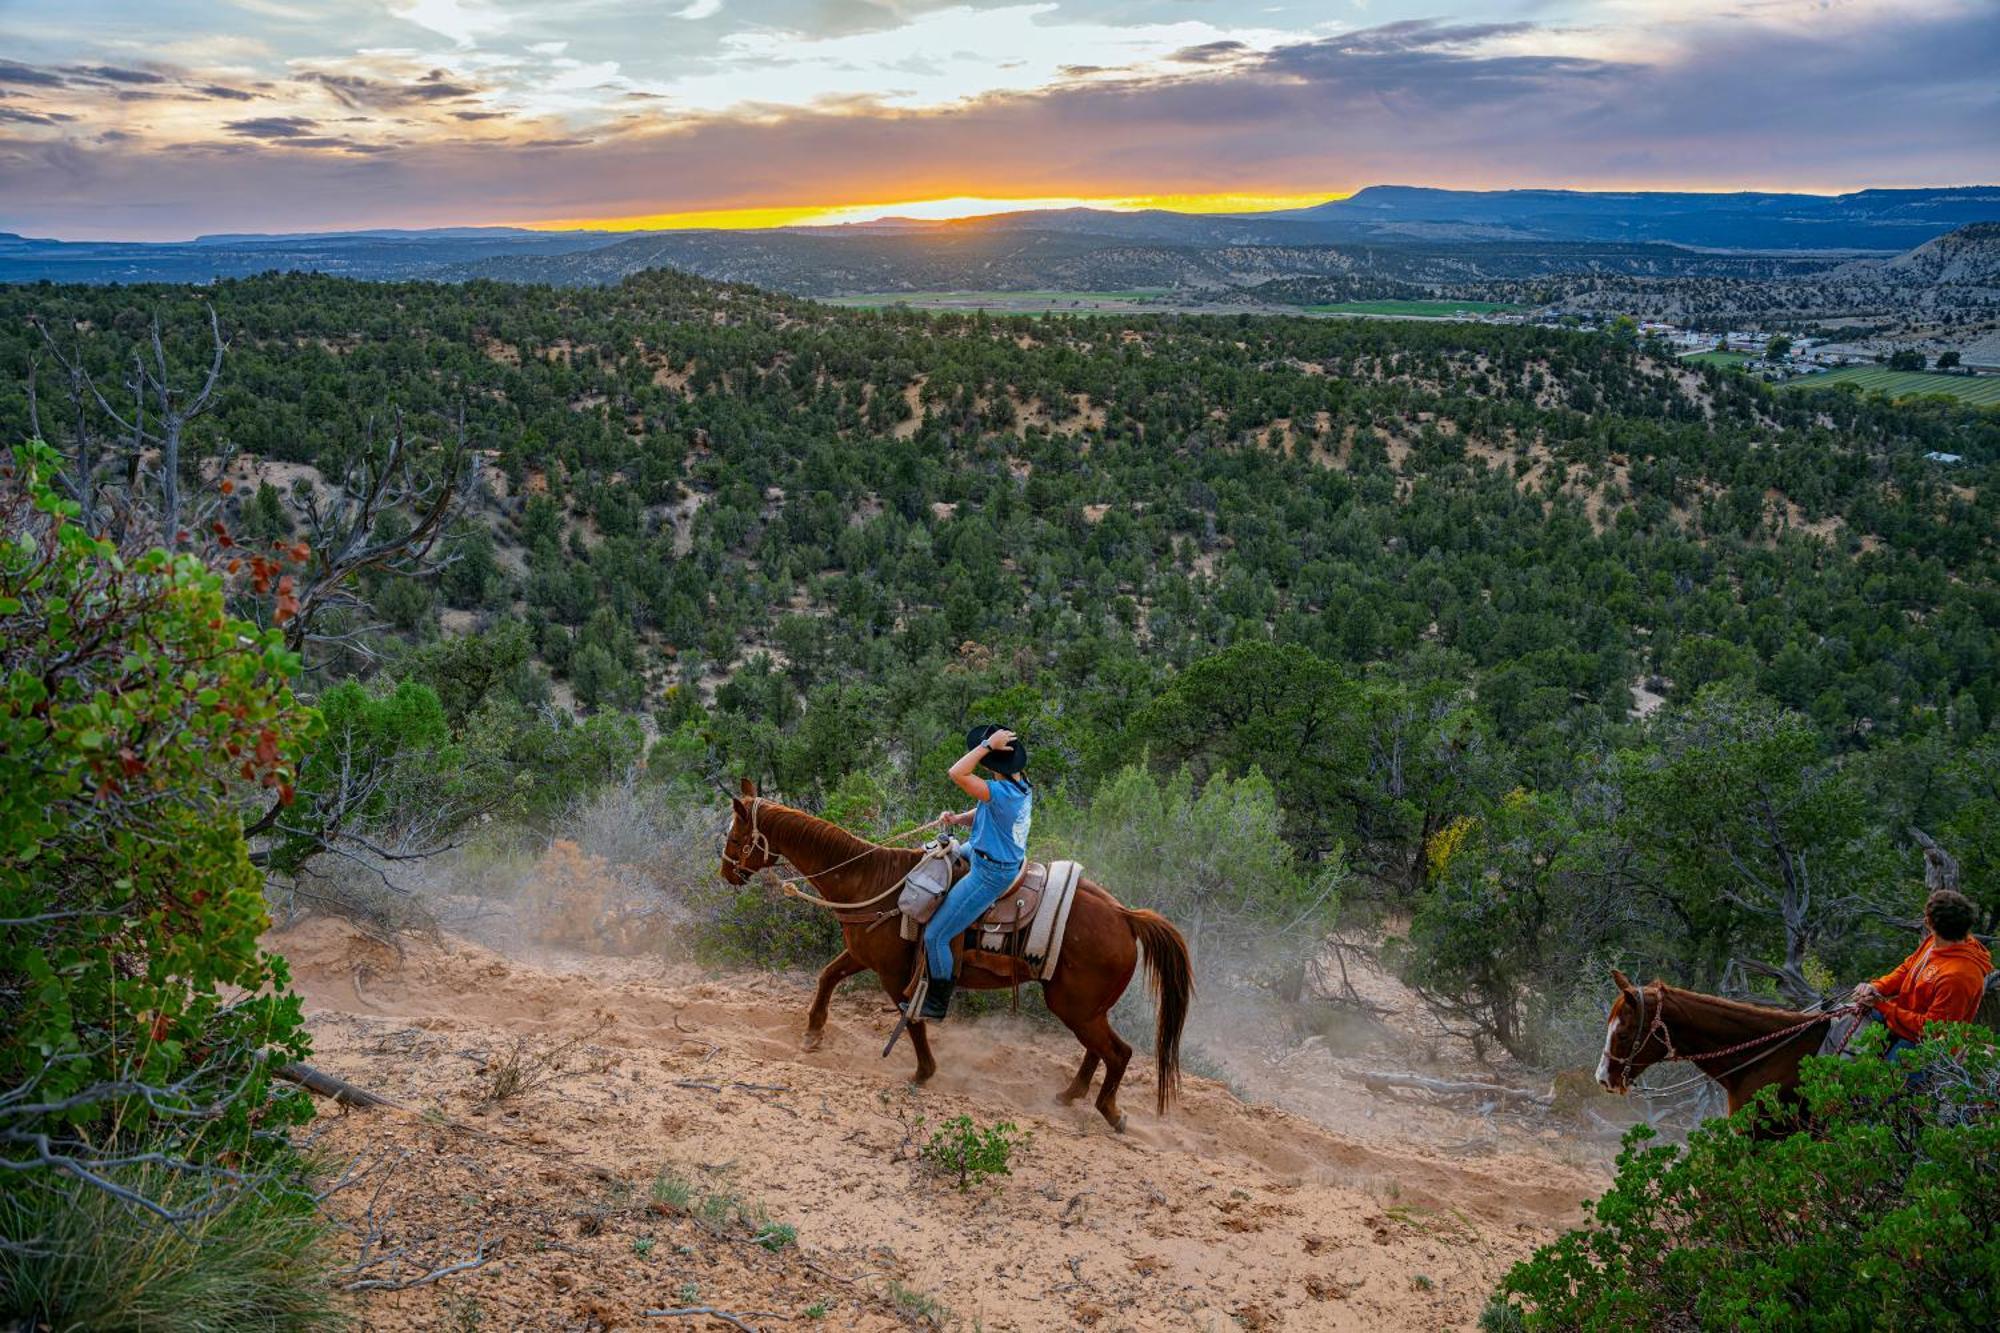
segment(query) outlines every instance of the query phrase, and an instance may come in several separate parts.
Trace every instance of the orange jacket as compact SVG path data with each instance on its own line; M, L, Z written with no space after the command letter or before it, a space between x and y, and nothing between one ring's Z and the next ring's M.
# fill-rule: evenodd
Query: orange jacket
M1871 983L1882 997L1877 1007L1893 1033L1911 1041L1921 1040L1924 1026L1931 1022L1968 1022L1976 1015L1981 1001L1985 976L1993 967L1988 949L1972 936L1958 942L1940 942L1929 936L1897 969Z

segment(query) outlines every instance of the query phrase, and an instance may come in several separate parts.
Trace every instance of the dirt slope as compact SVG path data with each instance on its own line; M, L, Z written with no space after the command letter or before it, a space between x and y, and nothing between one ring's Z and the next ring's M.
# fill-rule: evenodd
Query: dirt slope
M908 1051L877 1058L890 1021L881 996L855 989L837 997L826 1044L808 1055L797 1048L810 986L805 978L713 977L655 961L552 956L530 965L464 942L410 943L399 953L335 921L314 920L275 938L306 998L319 1066L400 1099L408 1111L323 1112L317 1143L359 1175L334 1201L377 1262L356 1275L396 1282L484 1254L485 1264L409 1290L358 1292L355 1308L366 1328L728 1328L707 1316L642 1319L644 1310L714 1305L761 1329L949 1327L972 1329L1420 1329L1469 1327L1505 1267L1578 1217L1578 1202L1602 1189L1602 1172L1547 1131L1477 1136L1473 1161L1462 1143L1468 1132L1313 1076L1311 1112L1345 1131L1237 1098L1220 1082L1189 1077L1182 1106L1164 1121L1153 1116L1150 1060L1135 1060L1127 1085L1132 1130L1114 1137L1089 1107L1054 1103L1078 1056L1067 1036L1003 1017L950 1024L939 1034L940 1076L920 1091L907 1087ZM913 1150L936 1124L958 1114L1012 1121L1034 1137L1009 1178L963 1194L924 1170ZM547 1082L490 1108L480 1106L498 1064L582 1036ZM756 1244L760 1206L798 1234ZM1303 1080L1313 1063L1255 1059L1276 1077ZM703 1196L735 1200L699 1218Z

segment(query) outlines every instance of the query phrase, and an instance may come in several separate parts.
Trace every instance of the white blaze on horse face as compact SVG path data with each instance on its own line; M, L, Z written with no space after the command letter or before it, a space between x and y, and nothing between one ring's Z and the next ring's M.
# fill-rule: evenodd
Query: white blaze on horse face
M1610 1077L1610 1065L1614 1040L1622 1017L1615 1012L1608 1021L1605 1043L1596 1072L1596 1080L1604 1089L1611 1090Z

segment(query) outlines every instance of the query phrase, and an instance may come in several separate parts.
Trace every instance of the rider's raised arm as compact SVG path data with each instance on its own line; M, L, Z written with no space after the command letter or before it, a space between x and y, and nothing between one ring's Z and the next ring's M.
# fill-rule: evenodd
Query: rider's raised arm
M948 775L955 784L978 801L983 802L990 798L990 790L987 782L975 773L977 766L984 761L991 747L983 742L965 753L951 768Z

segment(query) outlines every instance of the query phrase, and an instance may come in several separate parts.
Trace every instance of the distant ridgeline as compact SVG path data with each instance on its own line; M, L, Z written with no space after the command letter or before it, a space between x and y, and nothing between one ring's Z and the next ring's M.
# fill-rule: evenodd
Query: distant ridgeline
M1896 407L1831 392L1774 394L1740 376L1675 364L1609 338L1537 329L1221 316L1011 320L843 310L654 271L607 289L371 284L297 275L221 283L207 289L16 288L0 291L0 432L24 436L31 314L60 330L87 320L86 348L106 374L157 312L190 365L205 354L198 302L213 301L231 338L222 406L195 425L198 448L229 441L255 459L335 470L391 405L432 426L462 404L473 443L488 451L485 488L459 536L465 555L436 590L398 592L392 609L406 638L523 618L542 660L589 705L653 709L675 682L705 687L765 649L790 671L718 696L750 729L794 727L797 691L834 691L877 746L892 743L899 693L967 664L1065 697L1072 725L1115 732L1175 669L1233 642L1271 636L1352 666L1423 659L1427 671L1476 685L1492 726L1530 774L1566 772L1590 735L1625 724L1638 683L1676 699L1713 680L1740 679L1809 714L1843 745L1946 724L1982 731L2000 712L2000 596L1994 578L2000 414L1936 403ZM1117 757L1109 743L1070 756L1086 768Z
M534 231L506 227L273 235L212 235L177 243L67 242L0 234L0 281L197 282L276 271L314 271L369 279L478 278L569 284L610 283L643 269L663 266L810 295L949 289L1094 291L1136 288L1252 289L1276 279L1359 280L1343 292L1316 291L1311 300L1395 295L1368 285L1393 282L1440 285L1564 274L1768 279L1822 271L1860 253L1903 253L1968 224L2000 221L2000 187L1863 191L1839 196L1535 190L1465 191L1377 185L1312 208L1231 216L1077 208L1027 211L943 222L900 220L840 227L648 232Z

